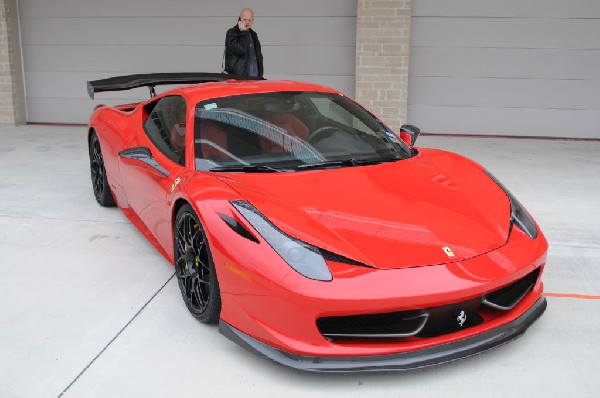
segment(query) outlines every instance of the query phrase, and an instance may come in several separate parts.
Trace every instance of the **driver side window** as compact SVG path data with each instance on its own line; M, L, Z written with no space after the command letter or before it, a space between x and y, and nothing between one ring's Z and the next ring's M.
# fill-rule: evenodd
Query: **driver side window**
M170 96L159 99L154 105L151 111L143 126L146 133L149 138L159 151L175 162L180 164L184 164L186 121L186 104L185 99L179 96Z

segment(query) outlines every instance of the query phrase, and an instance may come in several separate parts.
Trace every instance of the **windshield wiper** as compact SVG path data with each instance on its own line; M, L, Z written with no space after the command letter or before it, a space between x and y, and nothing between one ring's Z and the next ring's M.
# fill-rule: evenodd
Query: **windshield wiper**
M220 166L209 169L209 171L228 172L277 172L290 171L286 169L279 169L264 165L233 165L231 166Z
M364 158L362 159L350 158L348 159L327 161L323 162L304 164L296 166L296 170L322 169L346 167L379 164L379 163L390 162L400 160L399 158Z

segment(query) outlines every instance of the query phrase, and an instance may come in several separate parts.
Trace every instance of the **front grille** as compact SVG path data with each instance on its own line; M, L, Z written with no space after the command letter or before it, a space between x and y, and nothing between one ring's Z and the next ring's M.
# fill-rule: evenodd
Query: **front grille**
M484 320L484 315L493 312L492 316L499 316L504 312L514 308L534 286L540 274L540 269L538 268L526 276L504 287L486 295L470 300L443 306L398 312L344 316L322 317L315 322L321 334L329 340L337 342L363 340L379 341L383 339L412 337L425 338L438 336L454 332L481 324Z

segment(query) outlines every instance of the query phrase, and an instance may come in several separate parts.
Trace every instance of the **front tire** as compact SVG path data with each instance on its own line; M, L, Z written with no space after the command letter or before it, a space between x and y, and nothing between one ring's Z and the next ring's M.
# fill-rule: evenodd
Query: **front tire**
M177 213L174 229L174 250L175 270L179 286L183 299L191 314L203 323L211 324L218 323L221 309L221 302L219 285L207 238L196 214L190 204L185 204Z
M93 191L97 201L101 206L108 207L115 206L115 202L110 189L107 179L99 140L95 131L93 131L90 138L89 147L90 168Z

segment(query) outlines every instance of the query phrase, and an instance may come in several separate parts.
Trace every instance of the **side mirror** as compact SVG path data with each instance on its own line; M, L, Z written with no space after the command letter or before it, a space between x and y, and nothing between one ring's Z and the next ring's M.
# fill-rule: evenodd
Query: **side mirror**
M415 143L420 133L420 129L418 127L411 125L402 125L400 128L400 136L401 138L407 145L414 146Z

